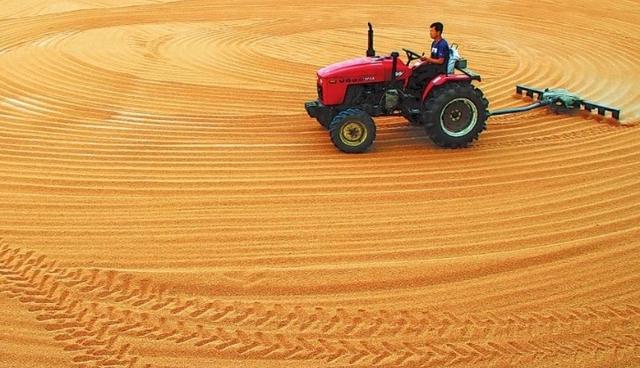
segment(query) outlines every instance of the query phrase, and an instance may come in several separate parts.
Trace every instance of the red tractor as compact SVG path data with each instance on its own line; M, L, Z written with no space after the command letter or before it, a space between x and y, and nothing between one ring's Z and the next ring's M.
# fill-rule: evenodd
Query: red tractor
M318 100L304 103L307 113L330 132L331 140L338 149L348 153L365 152L375 140L376 130L372 117L398 115L404 116L411 124L422 125L435 144L442 147L456 148L465 147L476 139L486 127L486 119L491 116L518 113L544 107L548 107L557 113L573 113L582 109L607 117L608 112L613 120L620 120L620 109L585 100L563 89L540 89L517 85L516 94L520 96L524 93L535 101L527 106L488 111L488 101L480 90L471 83L482 79L467 67L466 59L455 60L455 67L447 70L451 73L437 75L429 81L420 77L420 61L410 64L413 60L420 59L421 55L405 48L407 62L400 61L397 51L388 56L376 56L373 47L373 29L369 22L368 45L366 57L352 59L320 69L317 73Z
M373 29L369 22L367 56L334 64L321 69L317 73L318 100L305 103L306 112L330 132L331 140L338 149L348 153L364 152L372 145L376 135L376 128L372 117L398 115L404 116L410 123L423 126L433 142L439 146L452 148L465 147L477 138L486 126L486 121L489 116L488 103L481 90L475 87L471 81L481 81L481 77L467 68L465 59L457 60L455 68L463 73L441 74L430 80L422 81L416 77L416 72L422 63L419 59L422 55L404 48L408 61L403 62L396 51L387 56L376 56L373 47ZM418 58L418 63L409 64Z

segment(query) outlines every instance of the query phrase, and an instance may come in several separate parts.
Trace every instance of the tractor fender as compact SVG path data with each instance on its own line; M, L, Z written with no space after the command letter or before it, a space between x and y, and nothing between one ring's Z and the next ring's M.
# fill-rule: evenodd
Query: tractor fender
M441 86L447 83L456 82L469 82L473 79L471 77L465 74L441 74L433 79L428 83L423 91L421 98L421 102L425 101L432 90L437 87Z

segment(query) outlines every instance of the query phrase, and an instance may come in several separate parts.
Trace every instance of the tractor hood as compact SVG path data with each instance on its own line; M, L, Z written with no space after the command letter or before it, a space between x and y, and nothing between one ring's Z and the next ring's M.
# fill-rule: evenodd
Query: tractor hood
M384 70L384 65L383 61L387 60L391 60L391 56L383 57L375 56L377 57L364 57L356 58L333 64L320 69L317 73L320 78L339 78L373 76L382 77Z

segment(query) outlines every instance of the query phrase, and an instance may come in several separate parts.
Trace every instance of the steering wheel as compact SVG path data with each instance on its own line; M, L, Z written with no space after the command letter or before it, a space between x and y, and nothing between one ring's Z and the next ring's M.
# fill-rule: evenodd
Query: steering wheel
M417 53L411 50L404 48L403 47L403 51L406 53L408 60L406 63L407 66L409 66L410 62L417 59L419 59L425 54L420 55Z

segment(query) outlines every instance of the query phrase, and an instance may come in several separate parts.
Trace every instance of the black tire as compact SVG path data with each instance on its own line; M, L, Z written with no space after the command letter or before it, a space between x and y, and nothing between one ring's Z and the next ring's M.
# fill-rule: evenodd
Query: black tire
M488 101L484 96L481 90L468 83L452 83L436 89L425 102L422 118L427 133L435 144L441 147L452 148L462 148L476 140L481 132L486 129L486 121L489 115L488 106Z
M364 152L373 144L376 134L376 127L373 120L369 114L357 108L351 108L341 112L335 116L330 125L329 130L332 142L337 148L346 153L360 153Z

